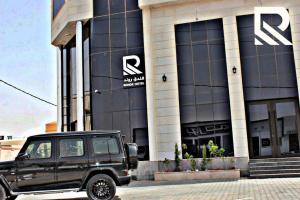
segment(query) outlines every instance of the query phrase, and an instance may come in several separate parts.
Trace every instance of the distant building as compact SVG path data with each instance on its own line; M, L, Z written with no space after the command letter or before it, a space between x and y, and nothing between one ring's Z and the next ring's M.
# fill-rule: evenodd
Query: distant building
M24 139L14 139L10 140L1 140L0 143L0 159L1 161L6 160L12 160L16 157L26 140Z
M49 122L51 123L47 123L45 126L45 131L46 133L50 133L57 132L57 123L55 122Z

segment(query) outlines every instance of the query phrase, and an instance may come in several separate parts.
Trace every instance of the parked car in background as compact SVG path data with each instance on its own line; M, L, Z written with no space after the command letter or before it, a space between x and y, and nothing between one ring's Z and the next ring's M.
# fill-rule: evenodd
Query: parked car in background
M70 191L86 191L89 198L93 200L111 200L115 195L117 186L128 184L132 180L127 170L137 168L137 145L132 143L124 145L120 131L93 131L91 132L78 132L58 133L38 135L29 137L22 148L14 161L0 162L0 200L15 200L19 194L27 194L50 193Z

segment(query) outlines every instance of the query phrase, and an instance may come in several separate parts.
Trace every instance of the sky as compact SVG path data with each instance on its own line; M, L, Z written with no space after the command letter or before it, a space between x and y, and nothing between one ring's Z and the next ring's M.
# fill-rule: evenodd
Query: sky
M33 94L56 104L56 51L55 47L51 45L51 13L50 0L0 0L0 79L8 82L16 86ZM35 99L7 86L0 82L0 135L11 135L15 137L24 137L35 134L43 133L45 129L45 123L56 121L56 107Z

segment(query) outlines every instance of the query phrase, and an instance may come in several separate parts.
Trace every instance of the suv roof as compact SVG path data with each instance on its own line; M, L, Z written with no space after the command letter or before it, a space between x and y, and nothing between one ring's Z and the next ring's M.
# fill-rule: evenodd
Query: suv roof
M43 137L52 137L69 136L74 136L90 134L119 134L120 132L121 131L111 130L95 130L91 131L76 131L64 132L54 133L40 134L31 136L28 138Z

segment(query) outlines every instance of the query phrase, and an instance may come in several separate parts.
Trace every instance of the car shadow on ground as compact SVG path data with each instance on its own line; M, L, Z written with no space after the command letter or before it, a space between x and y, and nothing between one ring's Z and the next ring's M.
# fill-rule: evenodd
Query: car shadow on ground
M65 198L63 199L59 199L62 200L91 200L88 198ZM113 200L120 200L122 199L118 196L115 196ZM49 200L58 200L56 199L46 199Z

